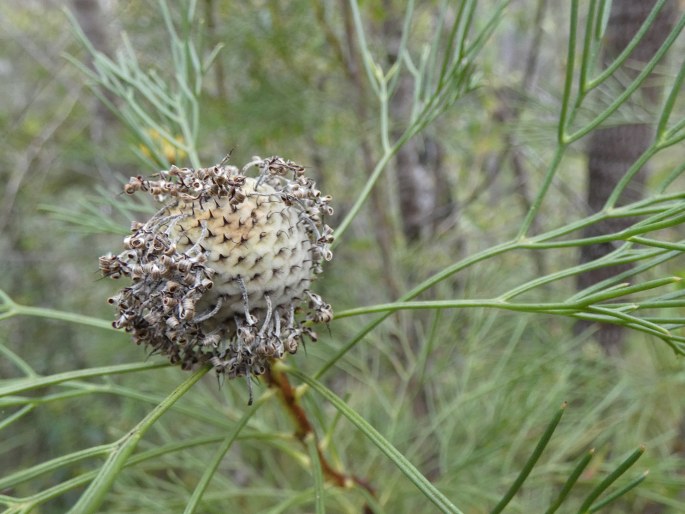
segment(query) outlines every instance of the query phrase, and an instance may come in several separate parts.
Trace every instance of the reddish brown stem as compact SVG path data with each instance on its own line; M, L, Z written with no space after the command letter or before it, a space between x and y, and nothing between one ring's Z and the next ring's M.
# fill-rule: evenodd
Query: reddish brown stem
M269 369L264 376L268 385L276 389L281 400L295 425L295 435L299 441L305 444L305 438L310 434L315 438L317 451L325 479L339 487L349 488L356 485L368 491L374 497L375 491L368 481L353 475L346 474L333 468L323 453L315 432L304 409L298 399L287 375L277 370Z

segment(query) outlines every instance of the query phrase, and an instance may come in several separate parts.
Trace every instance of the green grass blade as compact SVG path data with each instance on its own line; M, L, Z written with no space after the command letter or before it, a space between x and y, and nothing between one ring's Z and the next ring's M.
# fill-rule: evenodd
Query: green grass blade
M0 397L33 390L58 384L68 381L94 377L150 370L171 366L167 363L134 363L128 364L91 368L55 374L38 378L31 378L12 380L8 383L0 388Z
M577 514L585 514L590 511L591 506L598 497L613 483L621 476L642 456L645 451L645 446L641 446L627 458L610 474L594 488L586 498L579 509Z
M200 480L196 486L190 499L185 507L184 514L191 514L195 513L205 492L225 455L230 449L237 438L248 422L265 401L271 395L265 394L260 397L244 414L227 437L223 440L221 445L216 451L207 466Z
M205 367L198 370L177 387L169 396L158 405L142 420L125 435L122 439L118 441L114 451L112 451L96 477L69 512L73 514L91 514L97 512L107 493L110 489L140 440L151 426L184 395L208 372L209 368Z
M639 476L631 481L623 487L613 493L605 498L601 501L594 504L589 508L588 512L592 513L597 511L603 508L610 503L614 501L624 495L628 492L636 487L646 479L649 473L650 472L646 471Z
M566 499L574 485L575 485L578 479L593 457L595 453L594 449L590 449L579 462L569 476L556 499L545 513L548 514L553 514Z
M306 444L311 463L312 473L314 480L315 504L315 510L316 514L325 514L324 491L324 480L318 449L316 438L314 437L313 433L309 433L306 437L304 442Z
M521 487L534 467L551 438L567 407L567 403L565 401L541 437L532 454L524 465L515 481L496 506L491 510L491 514L498 514L502 512Z
M284 370L307 384L315 391L326 399L370 440L380 450L388 457L409 480L422 492L424 496L442 512L454 514L464 514L429 481L412 463L360 415L348 406L336 395L321 383L305 374L293 369L284 366Z

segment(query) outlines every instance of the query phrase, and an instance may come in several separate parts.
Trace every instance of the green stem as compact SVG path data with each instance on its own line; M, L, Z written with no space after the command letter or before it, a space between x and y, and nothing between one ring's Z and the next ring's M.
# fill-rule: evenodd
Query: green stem
M313 433L311 432L305 436L304 441L307 448L311 463L312 473L314 480L315 508L316 514L325 514L324 491L324 479L317 441Z
M196 486L191 497L185 507L184 514L193 514L196 510L205 492L225 455L230 449L241 432L255 413L265 402L271 395L267 393L261 396L243 415L219 447L213 454L213 456L206 466L203 474L200 480Z
M595 22L596 14L597 0L591 0L586 19L585 34L581 59L580 71L578 81L578 86L579 96L584 96L586 93L586 89L587 77L589 73L589 69L592 62L591 58L592 54L594 30L593 32L593 26Z
M61 311L54 309L13 304L8 312L11 314L6 317L21 315L39 317L58 320L73 323L109 330L115 330L112 325L111 321L96 318L74 313Z
M517 246L515 242L507 242L493 247L473 255L450 266L437 273L415 287L399 299L399 301L408 301L430 288L461 270L479 262L485 260L513 249ZM390 316L391 312L387 312L364 327L317 371L314 378L319 378L335 365L335 363L345 355L369 333L377 326Z
M20 503L27 506L28 512L34 512L37 506L65 494L70 491L89 483L97 476L98 470L95 470L83 473L71 479L64 481L53 487L44 490L29 497L16 499L12 498L12 503ZM212 444L218 442L222 439L220 436L210 436L189 440L185 440L169 444L139 453L130 457L126 462L124 467L130 467L149 460L155 460L170 453L203 445Z
M659 0L643 23L638 31L627 45L615 60L596 77L587 84L588 91L594 89L610 77L627 59L640 42L653 23L664 4L667 0Z
M567 125L569 121L569 104L572 96L573 78L575 66L575 56L577 35L578 13L578 0L572 0L571 4L570 23L567 53L566 73L562 98L562 103L558 125L557 140L559 149L567 143L565 137Z
M592 505L588 510L589 513L595 512L603 508L610 503L623 496L628 492L636 487L646 479L649 473L650 472L646 471L635 479L632 480L627 484L605 498L603 500Z
M92 447L65 455L43 462L38 465L22 470L0 479L0 490L5 490L15 487L19 484L33 479L41 475L84 460L108 454L114 447L116 443L112 443Z
M0 388L0 397L6 396L12 394L16 394L62 383L68 381L94 377L151 370L170 366L170 363L133 363L131 364L126 364L92 368L61 373L38 378L34 377L25 378L11 381Z
M652 157L657 153L658 149L655 145L652 145L633 163L623 176L619 182L614 188L610 196L605 203L604 210L608 210L614 207L620 196L635 176Z
M367 77L368 80L377 95L378 91L378 86L371 65L373 62L369 54L360 12L357 0L349 0L353 16L353 20L358 39L358 43L362 56L362 60Z
M365 184L363 189L358 195L354 204L348 213L335 230L335 240L332 245L332 248L337 247L343 235L349 227L352 222L357 215L368 198L373 188L389 162L400 147L397 143L391 147L390 151L385 153L377 163L371 175Z
M20 409L12 414L5 417L0 422L0 431L3 430L16 421L17 421L29 413L34 409L34 405L26 405Z
M594 304L612 299L647 290L661 287L682 281L681 277L671 276L644 282L630 286L626 285L623 287L613 288L612 290L600 292L586 296L581 296L578 306Z
M384 312L393 312L404 310L447 309L478 308L492 308L520 312L556 312L577 310L577 306L573 304L563 303L510 303L497 299L483 299L481 300L446 300L399 302L373 305L345 310L336 313L335 319L342 319L362 315Z
M682 91L682 86L685 79L685 65L681 65L678 73L669 93L664 102L657 125L656 134L657 142L661 142L666 135L668 122L676 102Z
M516 479L500 501L493 509L490 514L497 514L501 513L521 487L539 459L552 436L566 409L568 403L564 402L556 415L546 429L535 448L532 454L527 461Z
M549 188L557 172L566 148L564 144L560 143L557 148L547 171L542 184L522 224L516 239L522 240L528 232L538 213Z
M586 498L578 511L578 514L585 514L590 511L590 509L593 503L606 489L622 475L641 457L645 450L645 446L641 446L624 461L609 475L601 482L596 486Z
M442 512L456 514L464 514L431 483L412 463L361 416L321 383L308 375L291 368L284 366L284 370L310 386L314 390L327 400L344 416L354 425L386 455L410 481Z
M209 367L203 367L198 370L181 384L122 438L116 442L115 448L109 455L108 459L100 469L96 477L69 512L71 514L89 514L97 512L107 493L110 489L140 440L151 426L200 380L208 371Z
M624 91L603 111L599 114L591 121L574 133L565 136L564 142L568 144L577 141L595 129L617 110L643 83L676 40L685 25L685 15L683 15L662 45L656 52L653 57L645 66L638 75Z
M545 514L553 514L565 500L581 475L595 454L595 450L591 448L575 467L571 474L564 484L556 499L548 509Z
M0 344L0 354L4 355L7 360L12 363L27 377L35 377L39 375L33 369L25 360L5 346L4 344Z

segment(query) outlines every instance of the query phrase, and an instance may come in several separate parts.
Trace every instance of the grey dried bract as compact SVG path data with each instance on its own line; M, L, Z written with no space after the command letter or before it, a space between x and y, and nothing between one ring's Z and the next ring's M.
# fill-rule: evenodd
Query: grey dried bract
M256 157L241 170L224 162L209 168L195 170L175 167L147 179L140 176L132 178L125 188L125 193L148 192L166 205L145 223L134 222L120 254L100 257L100 269L104 275L112 278L129 277L132 283L108 300L118 311L113 325L132 333L134 341L169 357L171 362L188 369L210 363L218 373L227 377L258 375L265 371L271 360L296 351L305 336L317 340L308 323L329 322L333 316L331 306L309 288L323 262L331 259L332 228L324 224L324 217L331 214L330 196L322 196L301 166L278 157L263 159ZM255 177L245 175L252 168L259 170Z

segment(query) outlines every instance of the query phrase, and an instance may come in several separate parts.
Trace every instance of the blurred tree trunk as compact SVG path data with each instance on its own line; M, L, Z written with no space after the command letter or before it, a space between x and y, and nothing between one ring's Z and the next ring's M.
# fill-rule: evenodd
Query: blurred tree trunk
M441 141L427 134L423 133L416 136L400 148L394 159L402 231L407 241L412 242L430 238L434 233L439 223L449 216L454 206L450 189L443 164L443 149ZM398 89L390 104L390 111L396 119L410 109L413 93L411 79L405 76L400 79Z
M443 147L440 141L426 132L422 132L404 144L396 154L394 160L399 206L399 212L403 233L407 241L414 242L431 237L440 221L446 219L454 208L448 180L443 165ZM403 12L392 5L393 1L385 0L386 15L382 28L388 51L388 59L390 63L397 61L403 26ZM399 79L397 90L390 100L389 106L390 118L397 120L407 120L413 105L414 83L411 76L404 74ZM395 132L395 139L402 135Z
M108 56L112 56L112 49L108 23L112 18L100 0L72 0L74 13L81 28L95 49ZM94 143L102 143L105 139L105 130L116 120L114 115L100 100L94 99L90 107L91 112L90 135Z
M591 136L587 147L588 169L587 203L590 212L600 211L617 183L627 170L648 147L653 140L653 127L651 123L630 123L596 130ZM604 51L606 65L614 60L629 43L651 11L657 0L614 0L607 31ZM676 9L675 0L666 3L653 25L631 54L629 63L619 70L632 79L658 49L672 28ZM597 339L608 354L619 351L624 335L623 329L615 325L600 325L596 334ZM577 279L577 286L580 290L627 270L630 265L598 269L581 275ZM585 238L618 231L632 224L630 220L622 219L609 221L591 226L584 233ZM644 166L621 198L621 203L633 202L642 196L645 179L649 171L648 166ZM635 94L643 99L641 105L633 104L637 108L654 109L659 101L660 89L659 85L650 85L642 88ZM581 247L580 263L586 263L597 259L614 250L614 246L609 243ZM575 330L580 333L590 325L586 322L579 322Z

